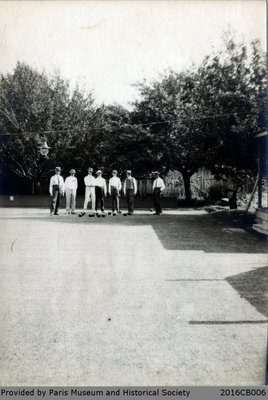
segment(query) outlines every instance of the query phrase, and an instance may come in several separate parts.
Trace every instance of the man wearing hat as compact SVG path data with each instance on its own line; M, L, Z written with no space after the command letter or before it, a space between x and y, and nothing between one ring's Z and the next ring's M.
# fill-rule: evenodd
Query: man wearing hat
M121 181L120 178L117 177L117 172L118 171L114 170L112 172L112 177L109 179L108 192L111 195L112 199L112 209L113 215L116 215L119 211L119 194L122 187Z
M90 166L88 169L88 174L85 178L84 176L85 190L85 195L84 206L84 210L87 210L88 203L91 199L92 205L92 209L95 213L95 179L92 174L93 172L93 170Z
M75 177L75 173L76 173L75 169L72 169L68 172L70 172L70 176L66 178L65 182L66 202L66 214L70 214L70 208L72 214L75 214L76 193L78 185L77 178Z
M128 213L128 215L132 215L134 212L134 196L136 195L137 191L137 183L135 178L133 177L132 176L132 172L129 170L127 170L126 173L127 176L124 182L123 192L127 199Z
M106 196L107 192L107 187L106 182L104 178L102 178L102 171L100 170L96 171L97 177L95 180L95 185L96 203L95 210L97 213L98 205L100 202L101 210L103 213L104 211L104 196Z
M52 198L51 200L50 215L58 215L58 208L60 204L60 199L64 194L64 182L62 176L60 176L61 168L56 166L55 171L55 175L53 175L50 179L49 191L50 195Z
M161 194L165 188L165 186L163 180L159 177L159 173L160 172L156 171L153 173L155 178L153 182L153 195L155 211L154 215L160 215L162 214L161 201Z

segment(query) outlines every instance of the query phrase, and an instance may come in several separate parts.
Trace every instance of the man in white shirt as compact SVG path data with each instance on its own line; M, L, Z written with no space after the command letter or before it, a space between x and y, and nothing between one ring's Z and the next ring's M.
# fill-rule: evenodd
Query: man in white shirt
M92 206L92 210L95 214L95 179L92 174L93 173L93 169L89 167L88 170L88 174L85 178L84 176L85 190L85 195L84 206L84 210L87 210L88 203L91 199Z
M119 197L122 186L120 178L117 177L117 171L113 169L112 174L113 176L109 179L108 192L111 195L112 199L112 209L113 215L116 215L119 211Z
M55 171L55 175L53 175L50 179L49 191L50 195L52 198L51 200L50 215L58 215L58 209L60 204L60 200L61 196L64 196L64 181L62 177L60 176L61 168L56 166Z
M155 179L153 183L153 195L155 211L154 215L160 215L162 214L161 201L161 194L165 188L164 182L163 181L159 176L159 172L155 170L154 175Z
M107 187L106 182L104 178L102 178L102 171L100 170L96 171L97 177L95 180L95 185L96 203L95 210L97 213L98 209L98 205L100 202L101 210L104 214L104 196L108 195L107 194Z
M68 172L70 172L70 176L66 178L65 182L66 202L66 214L70 214L70 212L75 215L75 213L76 193L78 185L77 178L75 177L75 173L76 173L75 169L72 169Z
M129 170L126 171L127 176L125 181L124 182L123 190L125 197L126 195L127 201L128 211L128 215L132 215L134 212L134 196L136 195L137 191L137 183L135 178L133 177L132 176L132 172Z

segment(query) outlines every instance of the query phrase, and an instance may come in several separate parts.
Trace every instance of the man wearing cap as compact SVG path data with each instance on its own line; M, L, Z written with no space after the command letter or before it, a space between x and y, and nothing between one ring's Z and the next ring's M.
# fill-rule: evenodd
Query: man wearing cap
M153 195L155 211L154 215L160 215L162 214L161 201L161 194L165 188L165 186L163 180L159 177L159 173L160 172L156 171L154 173L155 180L153 182Z
M76 173L75 169L72 169L68 172L70 172L70 176L66 178L65 182L66 202L66 214L70 214L70 208L72 214L75 214L76 193L78 185L77 178L75 177L75 173Z
M132 176L132 172L129 170L126 171L127 176L124 182L123 190L125 197L126 195L127 201L128 211L128 215L132 215L134 212L134 196L136 195L137 191L137 183L135 178L133 177Z
M104 211L104 196L108 195L107 194L107 189L106 182L104 178L102 178L102 172L103 171L99 170L95 173L97 174L97 178L95 178L95 185L96 203L95 210L97 213L98 205L100 202L101 210L103 213Z
M92 205L92 209L95 213L95 179L92 174L93 173L93 169L89 167L88 170L88 174L85 178L84 176L85 190L85 195L84 206L84 210L87 210L88 203L91 199Z
M53 175L50 179L49 191L50 195L52 198L51 200L50 215L58 215L58 208L60 204L60 199L64 194L64 181L62 177L61 175L60 177L61 168L56 166L55 171L55 175Z
M113 169L112 174L113 176L109 179L108 192L111 195L112 199L112 209L113 215L116 215L119 211L119 196L122 186L120 178L117 177L117 171Z

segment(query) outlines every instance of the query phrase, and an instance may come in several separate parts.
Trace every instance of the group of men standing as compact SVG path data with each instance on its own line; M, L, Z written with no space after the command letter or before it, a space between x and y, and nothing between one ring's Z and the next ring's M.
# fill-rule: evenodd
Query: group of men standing
M106 181L102 176L102 171L98 170L96 173L96 177L93 176L93 169L88 167L88 175L84 177L85 191L84 207L84 212L86 212L89 202L91 202L91 214L97 214L99 206L101 212L104 213L104 198L108 193L111 197L112 213L115 215L120 212L119 203L120 192L123 188L123 193L126 197L128 210L128 215L132 215L134 212L134 197L137 193L137 182L130 170L126 170L126 178L123 184L123 186L116 170L112 170L112 176L109 180L107 189ZM49 192L52 198L51 200L50 215L57 215L61 197L66 193L66 214L75 214L76 194L78 186L78 182L75 176L76 170L74 169L69 170L70 174L64 181L61 175L61 167L55 167L55 175L52 176L50 180ZM163 180L159 176L159 172L154 172L155 179L153 183L153 196L154 200L155 214L161 215L162 213L160 198L161 194L165 187Z
M102 171L98 170L96 173L97 177L95 179L93 176L93 169L88 167L88 175L84 179L85 187L85 191L84 210L87 210L88 203L91 199L91 205L93 213L98 211L99 204L101 212L104 212L104 196L107 196L107 187L106 180L102 176ZM122 187L121 180L117 176L117 171L113 169L112 174L112 178L110 178L108 186L108 193L112 198L112 212L116 215L119 211L119 201L120 191Z

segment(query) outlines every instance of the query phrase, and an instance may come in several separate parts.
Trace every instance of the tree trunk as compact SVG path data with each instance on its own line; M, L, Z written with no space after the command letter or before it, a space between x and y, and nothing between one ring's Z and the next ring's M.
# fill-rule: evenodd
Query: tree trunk
M191 190L190 179L191 175L186 172L184 172L182 173L183 177L185 191L186 203L189 204L191 203Z
M37 185L37 193L38 195L42 194L41 191L41 184L40 180L38 180Z
M41 184L40 180L35 180L37 181L32 182L32 195L38 195L42 194L41 191Z

